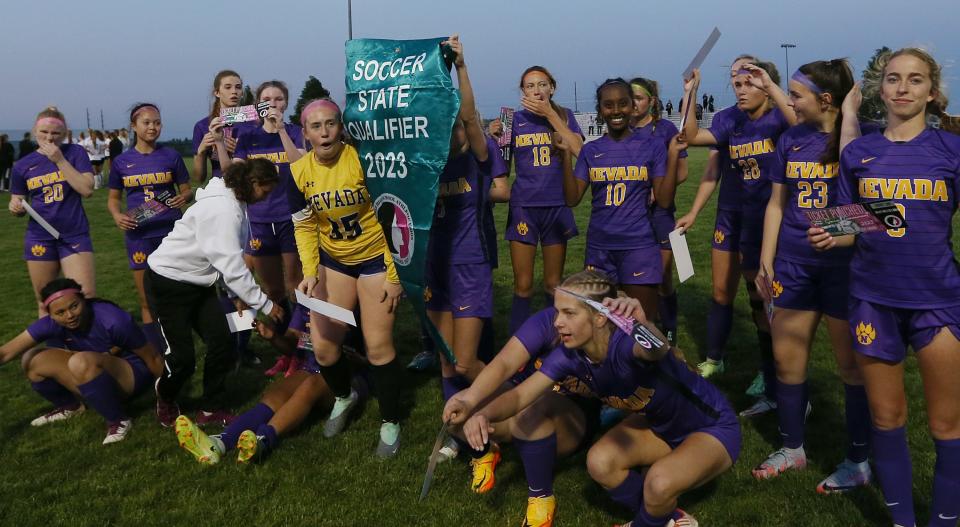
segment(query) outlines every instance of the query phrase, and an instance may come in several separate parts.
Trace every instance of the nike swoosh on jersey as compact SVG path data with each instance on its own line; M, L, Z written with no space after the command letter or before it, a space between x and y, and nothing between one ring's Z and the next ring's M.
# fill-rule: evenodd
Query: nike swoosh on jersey
M80 244L73 244L75 245L71 245L71 248L75 250L79 248L80 246Z
M885 502L885 505L889 507L899 505L899 502L895 502L889 503L891 502Z
M606 154L604 153L606 152L602 152L600 153L594 154L594 158L599 158Z
M941 513L937 515L940 519L947 520L953 520L958 518L958 516L957 515L951 516L945 516Z
M523 127L527 125L529 123L523 122L517 124L518 127Z
M638 277L643 275L646 273L644 272L640 272L638 273L634 272L633 275L634 277Z
M861 163L864 164L866 164L877 158L874 156L872 157L866 157L861 159Z
M471 306L469 305L467 306L458 306L459 311L464 311L470 308Z
M135 164L129 164L124 168L129 168L127 169L134 167Z
M792 151L799 151L802 147L798 145L799 146L794 146L792 147Z

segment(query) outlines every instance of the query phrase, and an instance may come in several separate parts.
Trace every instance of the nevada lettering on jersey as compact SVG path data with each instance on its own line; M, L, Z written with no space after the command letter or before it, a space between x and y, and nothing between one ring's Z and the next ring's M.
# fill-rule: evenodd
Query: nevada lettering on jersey
M618 167L596 167L590 168L590 179L593 182L620 181L648 181L648 175L647 167L628 166L626 167L620 166Z
M743 144L736 145L732 144L729 145L729 152L731 159L736 159L775 152L775 145L772 139L767 138Z
M35 190L46 185L65 181L65 178L60 171L32 177L27 180L27 186L28 190Z
M829 179L839 177L839 163L834 163L824 164L819 162L801 161L789 161L786 167L786 177L792 179Z
M945 202L949 200L946 182L942 180L933 181L926 179L892 178L863 177L859 181L859 195L864 198L931 201L938 201Z
M289 160L286 151L279 152L259 153L251 153L247 154L246 159L254 159L259 158L266 159L270 161L275 164L279 164L283 163L288 164Z
M471 192L472 188L468 181L464 177L460 177L457 181L441 182L439 184L438 197L444 197L463 194Z
M515 141L514 146L517 147L538 146L543 145L552 145L552 141L551 134L544 132L538 133L522 134L515 136Z
M334 209L336 208L361 204L367 201L362 190L340 189L341 190L326 191L310 196L309 201L312 207L318 211Z
M122 179L124 188L135 187L149 185L165 184L173 182L173 174L170 170L165 172L161 172L124 176Z

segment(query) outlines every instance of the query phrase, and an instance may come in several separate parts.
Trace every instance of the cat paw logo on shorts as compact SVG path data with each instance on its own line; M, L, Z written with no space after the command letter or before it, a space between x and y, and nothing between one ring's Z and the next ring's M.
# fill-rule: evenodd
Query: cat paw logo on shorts
M526 222L521 222L517 224L516 229L518 233L522 236L526 236L529 232L529 228Z
M249 246L253 251L257 251L261 248L262 244L261 240L257 238L251 238L249 242Z
M34 256L39 257L43 256L46 252L46 247L42 245L38 244L31 246L31 252Z
M425 287L423 292L424 302L428 302L431 300L432 296L432 292L430 288L429 287Z
M864 323L862 320L857 326L855 331L857 340L861 345L869 345L876 339L876 332L871 323Z
M725 235L721 230L717 229L714 234L714 243L719 244L723 243L724 239L725 239Z
M784 289L782 285L778 280L774 280L771 285L772 293L774 298L778 298L782 294Z
M140 251L136 251L132 256L132 261L136 264L142 264L146 261L147 257L148 256L144 253Z

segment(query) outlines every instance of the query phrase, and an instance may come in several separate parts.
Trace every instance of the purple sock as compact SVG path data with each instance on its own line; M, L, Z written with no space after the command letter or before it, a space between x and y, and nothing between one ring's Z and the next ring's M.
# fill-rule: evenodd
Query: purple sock
M870 416L866 392L864 386L844 384L845 392L845 415L848 438L850 443L848 447L847 458L856 463L866 461L869 455L870 421Z
M769 400L777 400L777 383L776 370L773 352L772 337L769 332L757 330L757 333L762 375L765 383L764 394Z
M675 291L669 295L659 297L659 303L658 307L661 323L665 330L669 332L676 332L677 328L678 300Z
M77 386L81 395L92 408L105 418L108 423L115 423L127 418L121 406L121 393L117 384L113 377L106 372L103 372L88 382Z
M450 399L455 394L469 387L470 384L465 377L459 375L452 377L441 377L441 384L443 396L445 401Z
M912 467L907 443L905 426L896 429L885 431L872 428L872 442L874 457L875 470L886 504L894 522L900 525L912 527L916 524L912 492Z
M274 412L270 407L263 403L258 403L256 406L238 416L224 431L220 436L227 450L235 448L239 436L243 431L248 430L257 431L260 426L267 423L273 416Z
M547 437L537 440L524 440L514 437L512 441L522 460L528 485L528 497L544 497L553 495L554 464L557 454L557 435L553 433Z
M948 440L935 440L936 460L933 487L933 497L930 512L930 519L928 525L932 527L956 527L958 518L960 514L960 439Z
M644 481L644 478L639 471L629 470L627 477L620 485L608 490L608 493L615 502L625 507L635 514L642 508Z
M712 300L707 319L707 357L714 360L722 360L724 349L732 328L733 316L733 305L722 305Z
M632 527L665 527L669 521L673 518L674 512L672 511L664 516L654 516L647 512L645 508L641 506L634 518L632 523Z
M167 344L165 338L163 337L162 330L159 324L155 322L143 324L142 328L147 340L153 345L160 356L164 355L167 349Z
M520 326L526 321L530 314L530 309L531 299L528 297L521 297L514 294L511 308L509 329L511 337L515 333Z
M255 432L257 436L261 436L264 438L264 442L269 450L275 449L279 442L279 438L277 433L273 426L265 423L258 427Z
M782 383L778 380L777 392L778 416L780 433L783 439L783 447L795 449L804 445L805 428L806 388L806 382L799 384L788 384Z
M47 378L37 382L31 382L31 388L42 397L53 404L56 409L62 408L75 409L81 405L74 394L61 385L55 380L51 378Z

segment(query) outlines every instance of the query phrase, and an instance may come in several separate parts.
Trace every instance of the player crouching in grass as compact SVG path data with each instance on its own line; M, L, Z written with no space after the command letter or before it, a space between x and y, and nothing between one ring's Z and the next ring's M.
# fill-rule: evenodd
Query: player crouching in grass
M111 302L98 299L85 299L80 284L70 278L59 278L48 283L39 291L43 307L49 314L37 320L13 339L0 347L0 363L5 363L22 354L21 365L34 390L54 405L53 410L33 420L30 425L40 426L70 418L83 411L86 403L105 418L108 430L103 445L123 441L133 424L121 404L149 389L162 370L162 361L130 314Z

